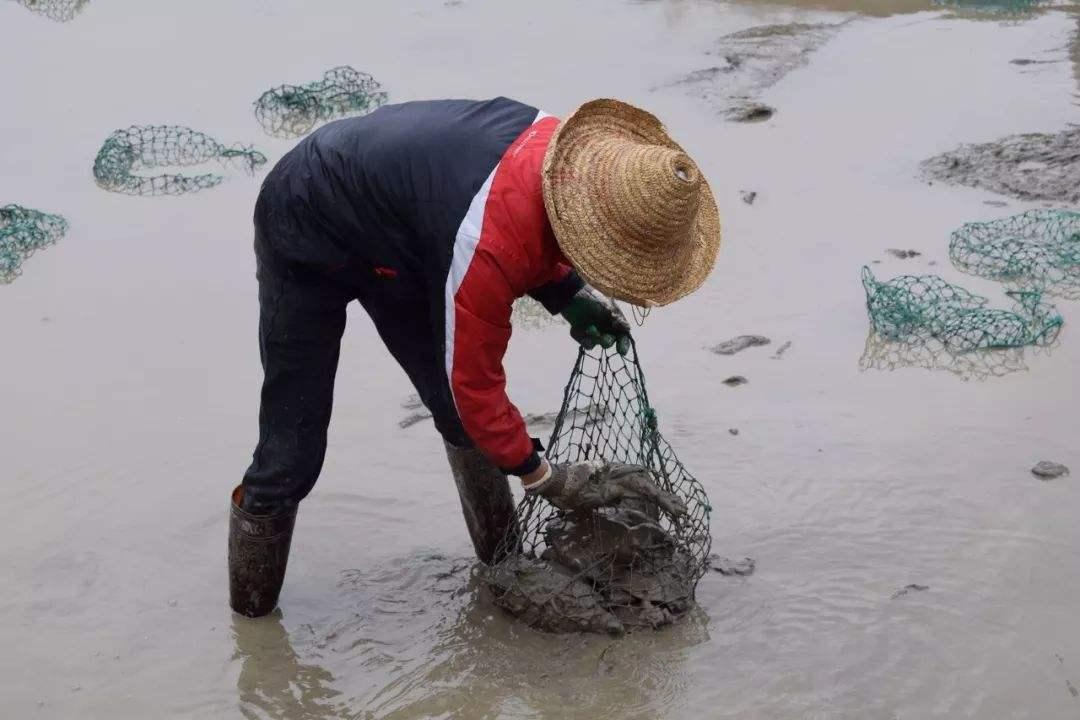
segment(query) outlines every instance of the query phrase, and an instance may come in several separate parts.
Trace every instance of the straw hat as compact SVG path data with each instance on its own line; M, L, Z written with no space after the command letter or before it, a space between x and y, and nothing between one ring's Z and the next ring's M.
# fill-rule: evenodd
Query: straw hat
M585 280L609 296L646 307L671 303L699 288L713 267L720 244L721 228L715 200L698 167L667 134L657 117L631 105L612 99L597 99L583 105L559 125L548 146L543 163L543 196L549 219L562 252Z

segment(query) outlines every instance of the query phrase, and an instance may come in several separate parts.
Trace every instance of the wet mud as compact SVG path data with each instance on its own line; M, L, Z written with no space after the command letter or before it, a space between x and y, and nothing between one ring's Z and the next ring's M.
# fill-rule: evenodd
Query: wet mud
M710 65L692 71L657 87L656 90L678 89L706 103L718 115L732 122L760 122L770 119L777 110L758 100L758 96L792 71L805 65L811 54L834 35L841 24L786 23L759 26L722 36L706 54Z
M792 341L785 341L777 350L771 357L771 359L782 359L783 355L789 350L792 345Z
M734 560L714 554L709 559L710 567L713 571L726 576L748 576L753 574L756 569L756 561L750 557L746 557L738 560Z
M740 335L726 341L719 343L711 348L711 352L715 354L729 356L751 347L758 347L767 345L771 343L770 339L764 336L758 335Z
M563 514L547 522L544 532L546 548L538 559L522 554L511 555L484 572L493 592L495 604L533 628L547 632L600 632L618 634L637 628L659 628L669 625L692 609L696 579L692 560L660 524L656 508L627 498L614 508Z
M1033 474L1041 479L1046 480L1055 479L1069 474L1069 468L1062 464L1044 460L1037 463L1031 470Z
M930 349L869 348L868 362L896 372L859 372L868 323L854 272L875 254L898 271L937 258L940 272L997 299L1000 285L958 274L944 255L951 230L999 214L986 199L1026 211L1026 201L923 182L918 162L967 141L1064 128L1077 120L1075 69L1068 61L1017 67L1010 58L1064 58L1077 26L1074 8L1053 9L1025 22L947 18L927 0L553 1L524 20L517 4L472 0L445 9L441 0L366 3L344 0L230 3L195 0L149 10L131 1L91 3L69 26L52 23L14 2L0 2L0 44L21 67L6 77L0 198L68 214L73 232L0 293L5 381L0 387L6 541L0 551L0 697L10 718L413 719L428 718L744 720L748 718L1065 718L1077 715L1080 645L1074 598L1080 597L1080 485L1065 477L1044 484L1028 471L1040 458L1075 465L1075 406L1069 393L1080 371L1080 336L1066 325L1058 347L942 357L952 371L927 372L904 363L934 362ZM634 327L660 426L713 500L713 543L733 560L751 554L760 564L749 578L710 572L695 589L696 607L667 628L624 634L536 632L495 605L476 563L442 445L430 424L399 430L410 385L359 305L350 304L323 474L300 509L279 613L257 621L230 615L225 567L226 497L251 461L261 385L250 218L260 179L237 178L208 193L146 202L100 191L85 170L105 132L132 122L180 121L240 139L261 133L249 103L273 81L316 74L341 61L371 70L397 99L510 95L562 116L589 97L620 96L655 113L702 167L720 203L725 239L717 267L701 290ZM702 54L720 36L753 25L830 21L806 6L867 12L808 55L807 63L753 98L780 110L765 124L732 124L693 97L708 85L651 89L721 61ZM558 407L576 348L562 323L527 329L516 318L505 370L517 407L538 412ZM734 324L768 331L773 345L710 362L703 349ZM755 380L753 392L719 387L724 365ZM925 257L899 261L883 250L917 245ZM273 163L292 143L269 138L264 149ZM795 342L779 364L768 359L783 341ZM889 601L907 582L931 586ZM759 188L753 207L738 192Z
M1027 201L1044 201L1075 204L1080 202L1080 127L1071 127L1056 134L1034 133L1011 135L993 142L960 145L957 149L932 157L921 164L926 177L938 181L979 188Z
M921 592L929 590L929 586L918 584L909 584L904 587L896 591L891 597L891 599L896 599L913 592Z

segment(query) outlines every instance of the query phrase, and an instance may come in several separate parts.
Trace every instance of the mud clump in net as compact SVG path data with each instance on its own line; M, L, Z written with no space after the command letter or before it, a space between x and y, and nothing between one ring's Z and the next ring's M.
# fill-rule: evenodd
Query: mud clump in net
M626 359L613 350L580 351L552 433L547 459L553 463L584 461L637 464L648 470L657 486L686 502L687 514L675 519L639 497L625 496L616 506L587 511L563 512L539 497L527 497L518 505L516 525L502 544L499 562L484 572L496 604L533 627L550 632L588 631L618 633L627 629L665 626L693 608L695 587L706 570L711 542L709 527L710 506L702 485L687 471L658 431L656 416L649 404L634 346Z
M21 265L27 258L40 249L56 243L67 231L69 223L62 217L10 204L0 208L0 284L8 284L21 274Z
M967 223L952 233L949 248L950 259L957 268L970 274L1001 282L1011 289L1043 291L1047 294L1072 299L1080 298L1080 213L1061 210L1034 210L995 221Z
M75 18L90 0L18 0L19 4L34 12L57 22L67 22Z
M371 75L346 66L329 69L320 80L304 85L281 85L262 94L255 103L255 115L265 132L273 137L292 138L299 137L309 132L320 123L339 118L367 113L388 102L388 95Z
M251 174L268 160L263 154L249 147L240 145L226 146L206 134L181 126L135 126L116 131L108 137L96 156L93 171L97 184L104 189L124 194L144 196L176 195L194 192L215 186L223 182L224 176L217 173L190 175L171 173L152 175L140 173L156 168L176 168L193 166L215 161L224 167L237 166Z
M934 275L902 275L887 281L878 281L867 266L862 268L862 280L873 331L888 340L911 344L938 344L946 351L955 354L979 350L1050 345L1055 341L1064 322L1052 304L1045 302L1038 290L1012 291L1006 293L1015 301L1012 311L986 307L988 299L969 292Z

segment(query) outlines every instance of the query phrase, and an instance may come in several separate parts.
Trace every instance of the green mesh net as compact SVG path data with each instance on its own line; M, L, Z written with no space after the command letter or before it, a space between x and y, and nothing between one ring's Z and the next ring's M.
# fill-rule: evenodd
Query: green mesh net
M10 204L0 208L0 284L10 283L21 274L21 265L30 256L39 249L56 243L67 231L68 223L63 217Z
M268 160L263 154L249 147L240 145L226 146L207 135L181 126L135 126L116 131L106 139L95 159L93 170L97 184L104 189L125 194L145 196L176 195L193 192L216 186L225 180L222 175L212 172L194 175L165 172L155 175L139 174L150 169L172 169L200 165L214 160L223 167L237 166L251 174Z
M999 220L967 223L952 233L948 253L956 267L968 273L1000 282L1015 290L1035 290L1070 299L1080 298L1080 212L1038 209Z
M902 275L887 281L878 281L869 268L863 266L862 277L871 324L874 331L888 340L912 344L934 343L953 354L979 350L1052 344L1056 339L1064 322L1053 305L1045 302L1038 290L1012 291L1006 293L1015 301L1012 311L986 307L988 300L949 283L935 275Z
M320 80L304 85L281 85L262 94L255 103L255 115L265 132L272 136L292 138L301 136L309 132L318 124L332 119L367 113L385 103L389 96L372 76L348 66L342 66L329 69Z
M89 0L17 0L20 4L34 12L58 22L66 22L71 20L80 13Z
M659 488L674 493L687 504L688 514L676 520L639 498L624 498L618 506L586 512L562 512L538 497L527 497L518 505L516 526L504 541L500 561L486 572L495 603L535 628L555 632L589 631L614 632L640 627L659 627L670 623L692 609L696 584L706 570L711 542L709 526L710 507L702 485L690 475L658 431L656 416L649 404L635 346L625 359L613 350L580 351L551 438L547 456L552 463L583 461L630 463L648 468Z
M960 10L967 10L998 15L1023 15L1028 14L1044 6L1049 4L1048 0L935 0L935 4Z

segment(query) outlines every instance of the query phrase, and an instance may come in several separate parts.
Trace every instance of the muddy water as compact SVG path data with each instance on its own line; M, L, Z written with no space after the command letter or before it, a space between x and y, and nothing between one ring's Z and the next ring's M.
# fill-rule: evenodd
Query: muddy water
M0 199L65 213L73 223L69 237L26 262L24 277L0 290L4 539L0 553L0 692L5 716L24 718L301 718L538 717L685 718L1065 718L1080 715L1080 628L1074 610L1080 587L1080 490L1074 477L1041 482L1028 469L1042 458L1080 467L1075 436L1080 342L1070 328L1080 305L1061 303L1067 323L1059 348L1010 359L1008 371L982 382L922 368L859 371L867 330L858 268L870 262L878 275L935 269L973 290L999 297L997 288L949 269L946 233L956 225L1030 207L980 190L924 184L918 162L953 147L1019 132L1056 132L1077 119L1068 47L1076 22L1059 10L1018 22L976 22L927 12L876 19L763 5L556 0L530 9L499 2L320 3L280 0L162 4L94 1L71 24L55 24L11 2L0 5L0 59L6 91L0 122ZM146 200L107 194L93 186L88 168L106 134L131 123L185 123L227 141L248 139L275 158L289 145L262 137L249 105L266 86L314 78L340 62L374 73L396 98L509 94L562 114L583 98L613 94L655 109L711 176L725 218L725 242L716 273L695 297L651 315L637 334L662 428L713 497L715 550L758 561L751 577L708 576L699 588L700 612L672 630L620 639L543 636L516 626L490 607L469 573L468 543L441 446L428 422L401 429L409 389L361 312L350 313L325 476L301 510L280 615L257 622L234 619L227 610L224 559L227 492L246 466L255 438L259 376L249 215L258 182L241 176L198 196ZM724 124L699 96L665 84L706 65L718 37L757 25L851 21L759 98L778 112L763 124ZM574 352L561 327L551 325L515 335L508 361L513 396L526 413L554 409ZM792 343L779 360L767 346L721 358L706 348L745 332ZM900 261L887 248L916 248L923 255ZM750 383L730 389L721 380L738 373ZM1023 57L1053 61L1025 67L1008 62Z

